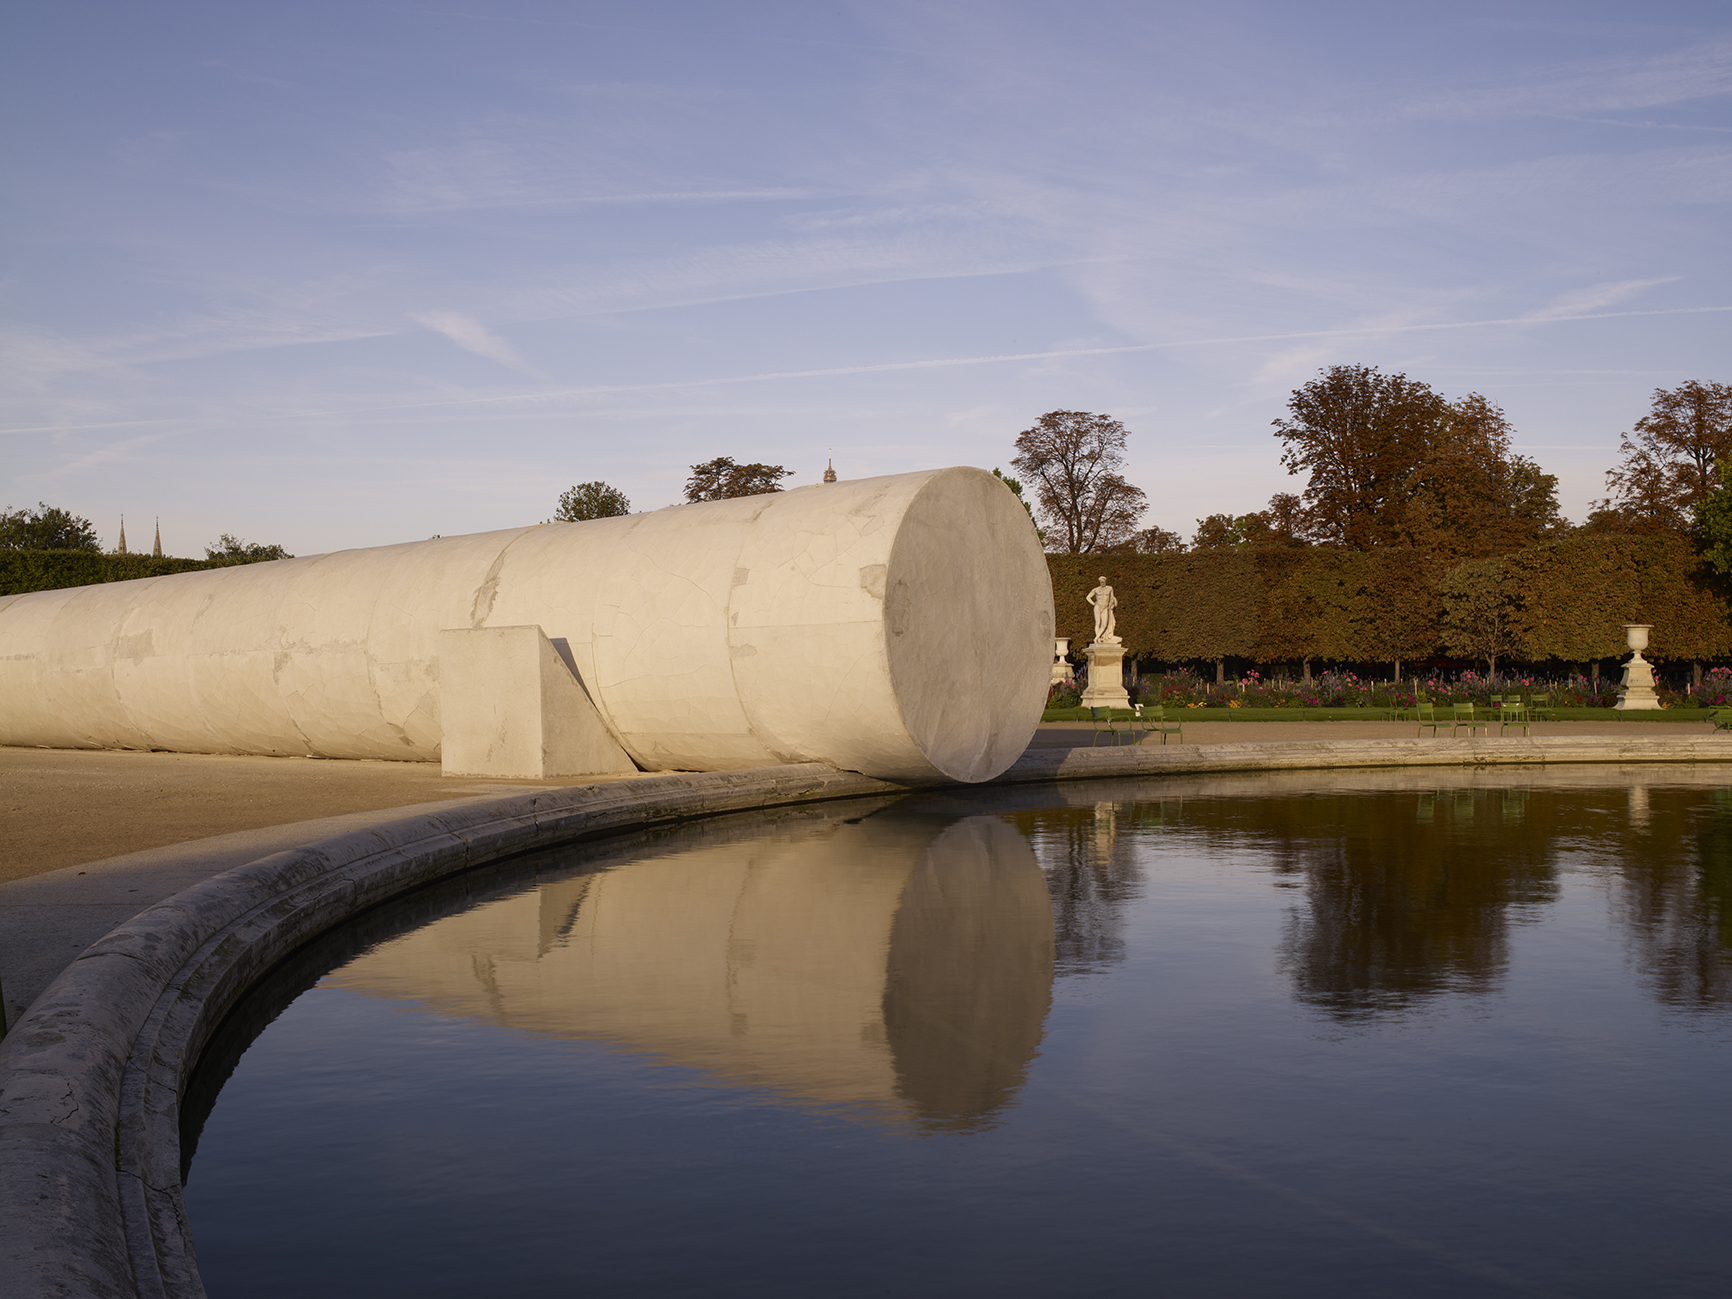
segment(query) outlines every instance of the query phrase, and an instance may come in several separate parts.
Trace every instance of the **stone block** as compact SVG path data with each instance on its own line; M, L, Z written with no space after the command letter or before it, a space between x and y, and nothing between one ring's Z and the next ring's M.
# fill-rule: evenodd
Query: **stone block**
M445 629L439 637L439 686L442 769L445 775L541 779L565 776L633 773L637 768L606 727L583 686L538 625Z

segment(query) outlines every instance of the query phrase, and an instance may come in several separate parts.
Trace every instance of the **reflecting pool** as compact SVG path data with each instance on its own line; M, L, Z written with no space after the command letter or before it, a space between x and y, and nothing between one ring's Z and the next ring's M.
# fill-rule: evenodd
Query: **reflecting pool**
M186 1100L187 1202L207 1289L222 1296L813 1295L1723 1295L1732 1253L1732 790L1691 770L1594 773L1355 773L1097 783L933 794L782 810L541 854L452 880L360 919L297 956L239 1009L208 1052Z

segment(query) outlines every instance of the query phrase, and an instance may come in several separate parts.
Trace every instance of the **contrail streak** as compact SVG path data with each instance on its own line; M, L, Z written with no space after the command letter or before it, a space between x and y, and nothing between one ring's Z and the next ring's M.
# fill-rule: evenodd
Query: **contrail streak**
M1301 340L1360 335L1395 334L1505 326L1547 326L1576 321L1729 312L1732 305L1590 313L1567 316L1519 317L1409 325L1375 325L1319 330L1219 337L1137 344L893 362L627 385L600 385L535 392L365 408L372 411L424 409L434 407L543 401L569 398L771 382L798 379L911 371L1065 358L1131 354L1183 348ZM347 411L308 412L308 416L351 413Z

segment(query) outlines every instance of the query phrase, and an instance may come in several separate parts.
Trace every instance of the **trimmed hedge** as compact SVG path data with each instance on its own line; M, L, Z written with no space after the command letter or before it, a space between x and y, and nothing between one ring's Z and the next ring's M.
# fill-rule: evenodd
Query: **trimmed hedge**
M0 595L69 588L172 574L218 566L208 561L134 554L119 555L92 551L0 550Z
M1093 614L1083 598L1103 573L1118 595L1117 630L1129 657L1171 662L1234 658L1269 663L1310 659L1355 663L1414 661L1449 654L1443 643L1441 582L1447 573L1425 552L1395 548L1356 553L1324 546L1166 555L1048 555L1058 625L1054 634L1070 637L1077 652L1093 638ZM1653 624L1649 658L1661 661L1719 659L1732 655L1732 613L1725 588L1708 574L1687 538L1666 536L1583 535L1536 545L1503 557L1514 597L1508 618L1521 648L1510 660L1582 662L1627 654L1622 623Z

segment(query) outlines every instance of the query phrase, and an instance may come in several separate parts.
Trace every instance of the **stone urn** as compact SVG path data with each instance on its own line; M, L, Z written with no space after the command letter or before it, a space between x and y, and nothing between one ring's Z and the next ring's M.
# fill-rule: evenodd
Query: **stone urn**
M1055 638L1054 659L1051 670L1050 685L1069 684L1074 683L1074 670L1068 659L1070 647L1070 638Z
M1624 666L1618 701L1613 707L1617 710L1658 710L1660 706L1655 690L1652 667L1643 657L1641 651L1648 647L1652 624L1625 624L1627 643L1633 653L1631 658Z

